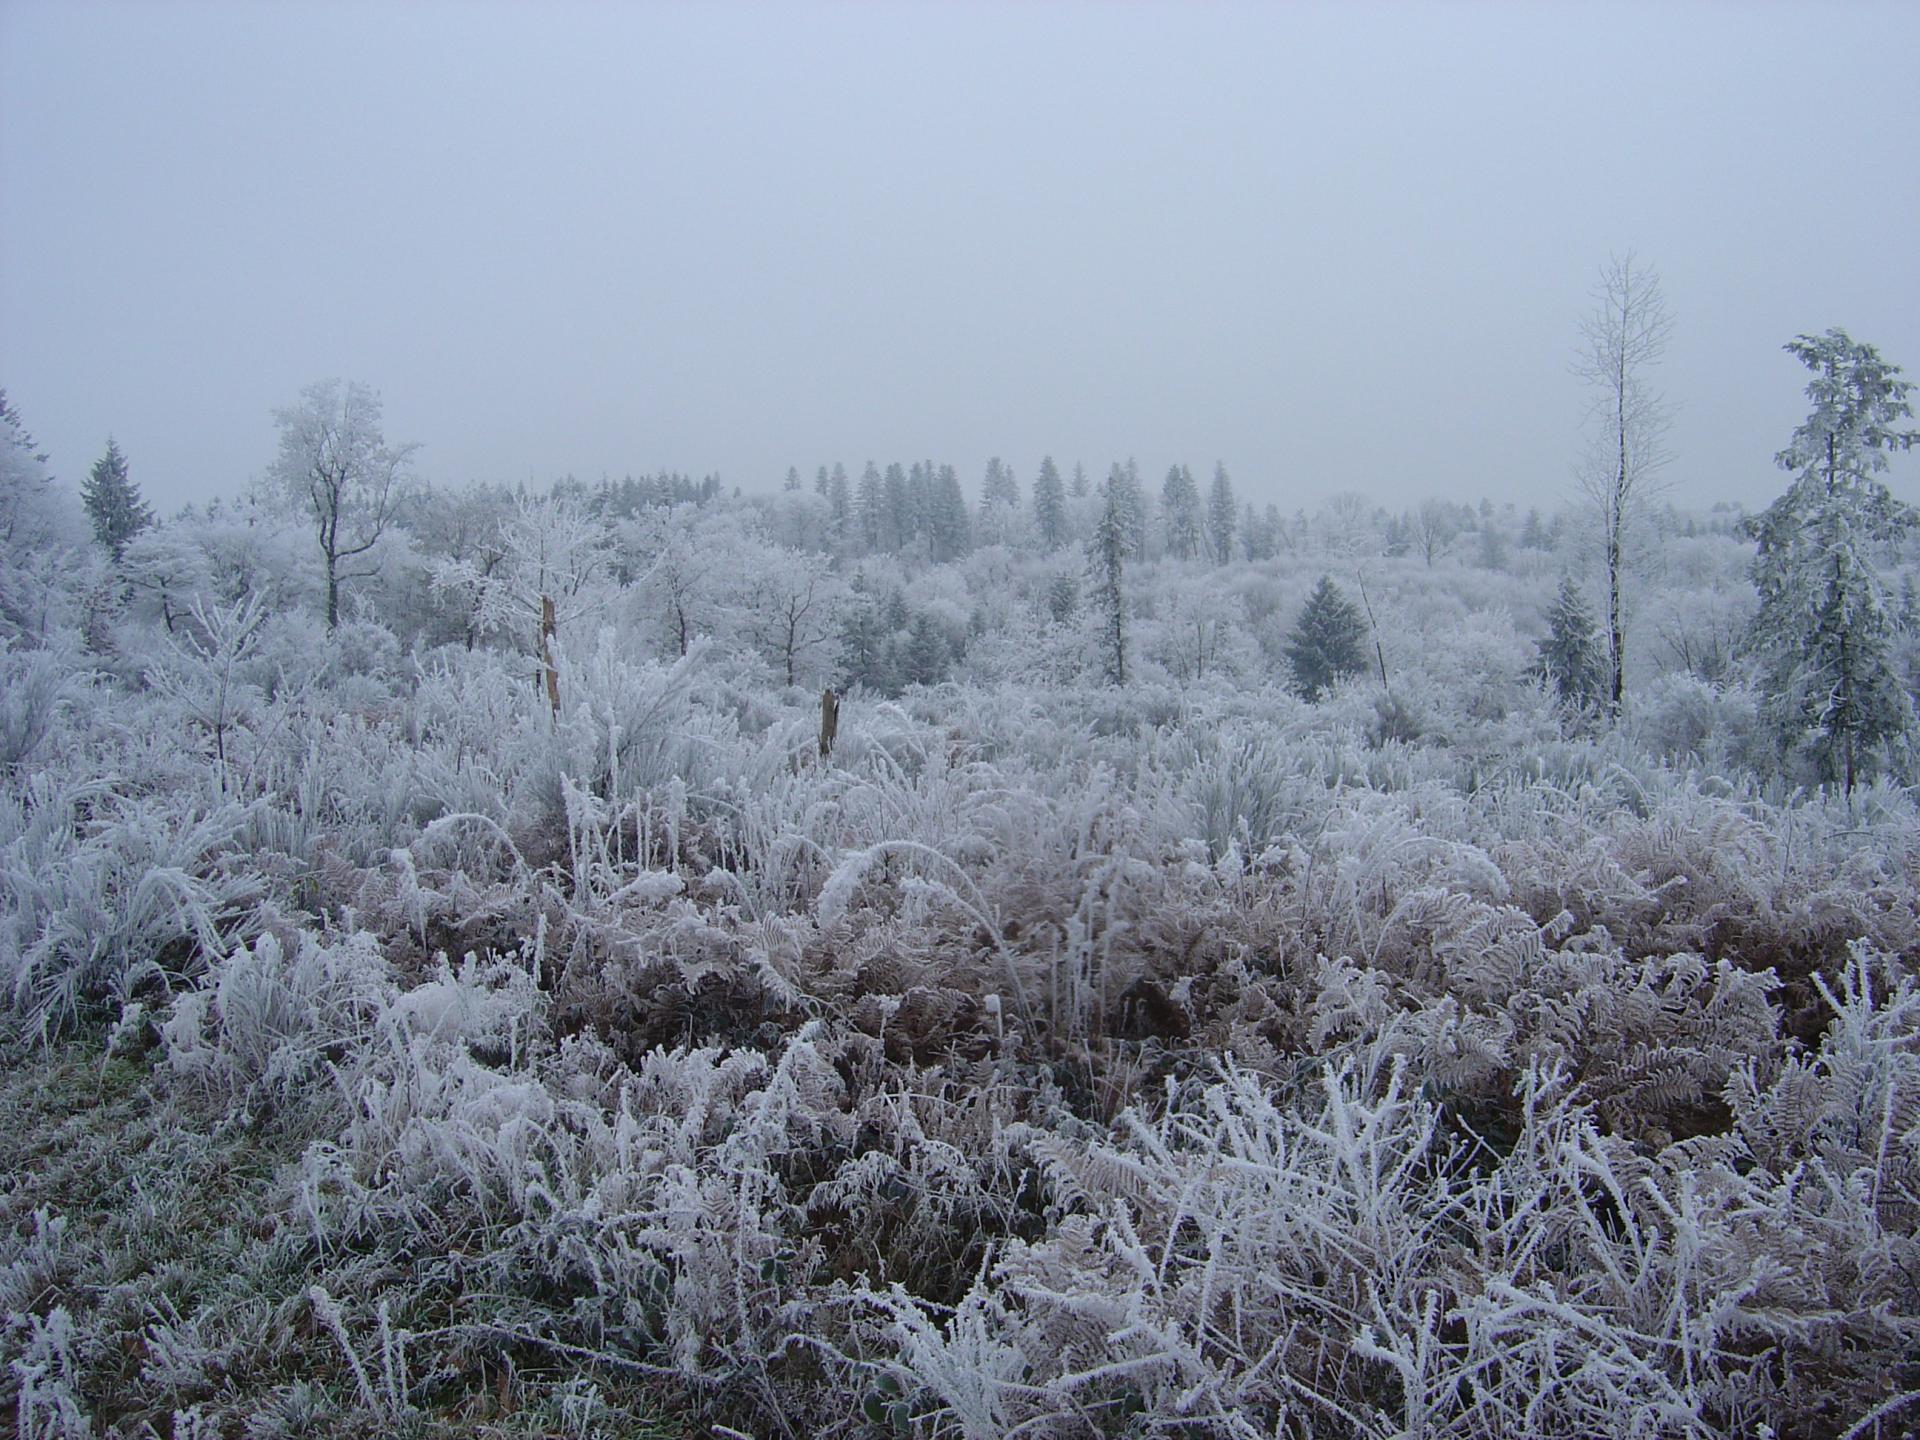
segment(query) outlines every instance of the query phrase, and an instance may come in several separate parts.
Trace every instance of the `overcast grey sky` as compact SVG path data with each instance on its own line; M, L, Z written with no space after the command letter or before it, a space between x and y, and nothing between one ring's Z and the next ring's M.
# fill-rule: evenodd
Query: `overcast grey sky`
M772 489L790 462L950 459L973 488L992 453L1030 479L1043 452L1094 470L1133 454L1149 476L1224 458L1244 494L1290 506L1354 488L1392 503L1434 492L1550 505L1567 497L1582 399L1567 366L1588 293L1608 252L1632 249L1660 270L1676 324L1663 386L1679 407L1671 475L1683 500L1764 502L1782 486L1770 458L1804 414L1802 370L1779 347L1795 333L1840 325L1920 374L1919 5L478 5L0 3L0 379L65 479L78 481L113 432L159 507L238 490L274 456L272 410L328 375L363 380L384 394L389 439L420 441L419 470L433 481L548 479L673 468ZM1895 488L1917 501L1909 459Z

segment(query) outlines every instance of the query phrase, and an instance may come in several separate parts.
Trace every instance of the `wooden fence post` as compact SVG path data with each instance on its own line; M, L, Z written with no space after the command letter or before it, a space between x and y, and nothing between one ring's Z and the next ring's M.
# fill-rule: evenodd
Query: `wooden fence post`
M823 691L821 703L821 720L819 744L819 755L824 760L830 756L837 733L839 697L833 689L829 688Z
M557 722L560 710L560 697L557 664L553 652L552 643L557 627L555 603L551 597L543 594L541 598L541 641L542 657L545 668L545 684L553 718Z

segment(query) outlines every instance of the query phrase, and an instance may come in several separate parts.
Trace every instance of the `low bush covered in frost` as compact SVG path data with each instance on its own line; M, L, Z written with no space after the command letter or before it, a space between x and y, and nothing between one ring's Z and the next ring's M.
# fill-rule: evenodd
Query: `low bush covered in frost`
M564 702L555 714L523 655L405 646L367 620L328 640L255 609L196 606L148 665L9 655L0 721L0 946L11 1062L0 1151L0 1398L22 1435L793 1434L884 1436L1863 1436L1900 1434L1919 1404L1920 815L1891 781L1841 799L1770 794L1733 767L1750 721L1740 696L1677 677L1651 690L1635 732L1569 736L1492 620L1457 632L1482 658L1471 694L1406 689L1385 729L1379 691L1350 685L1315 707L1258 680L1253 657L1120 691L973 683L849 697L831 759L816 754L817 706L696 647L674 663L637 659L620 623L563 638Z

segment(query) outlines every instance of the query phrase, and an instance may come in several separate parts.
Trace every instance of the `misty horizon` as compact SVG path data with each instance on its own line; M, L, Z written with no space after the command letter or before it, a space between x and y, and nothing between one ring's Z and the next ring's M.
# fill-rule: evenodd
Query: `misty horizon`
M0 378L63 480L76 484L113 435L160 510L239 492L274 459L273 411L331 375L379 390L391 438L419 443L418 473L435 485L550 483L670 470L765 494L794 466L935 457L973 488L993 455L1029 483L1043 453L1095 476L1131 455L1145 476L1224 461L1245 498L1290 509L1356 491L1392 508L1431 495L1553 506L1570 503L1585 397L1570 368L1580 318L1607 258L1631 250L1660 273L1677 323L1657 382L1677 408L1668 478L1680 505L1762 504L1781 484L1772 460L1803 411L1802 375L1782 345L1839 324L1898 364L1920 364L1920 281L1888 258L1920 217L1904 146L1919 108L1904 70L1920 21L1907 7L1399 7L408 7L49 5L13 0L0 16Z

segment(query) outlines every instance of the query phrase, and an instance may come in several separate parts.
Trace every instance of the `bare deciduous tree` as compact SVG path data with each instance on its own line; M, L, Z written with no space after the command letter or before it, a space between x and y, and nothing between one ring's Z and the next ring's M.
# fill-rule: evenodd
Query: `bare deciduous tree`
M1649 384L1649 373L1662 359L1672 326L1657 273L1630 253L1607 261L1593 295L1595 305L1582 322L1573 372L1589 386L1592 400L1587 419L1587 446L1578 470L1580 488L1592 503L1599 525L1607 593L1606 616L1608 677L1607 704L1609 716L1617 721L1624 703L1624 576L1630 554L1629 533L1659 487L1658 474L1670 458L1665 443L1671 416L1670 405Z
M788 688L800 683L825 654L835 634L841 588L825 557L782 547L760 547L751 557L747 593L749 633Z
M377 570L345 570L342 563L371 551L394 521L402 498L404 472L415 446L388 447L382 434L380 396L366 385L329 380L305 387L300 404L273 412L280 435L280 454L270 473L304 510L314 526L325 570L328 629L338 627L340 580L371 577Z
M1437 498L1424 500L1412 517L1412 537L1414 546L1422 555L1428 568L1432 567L1436 558L1445 552L1460 533L1461 523L1455 506Z

